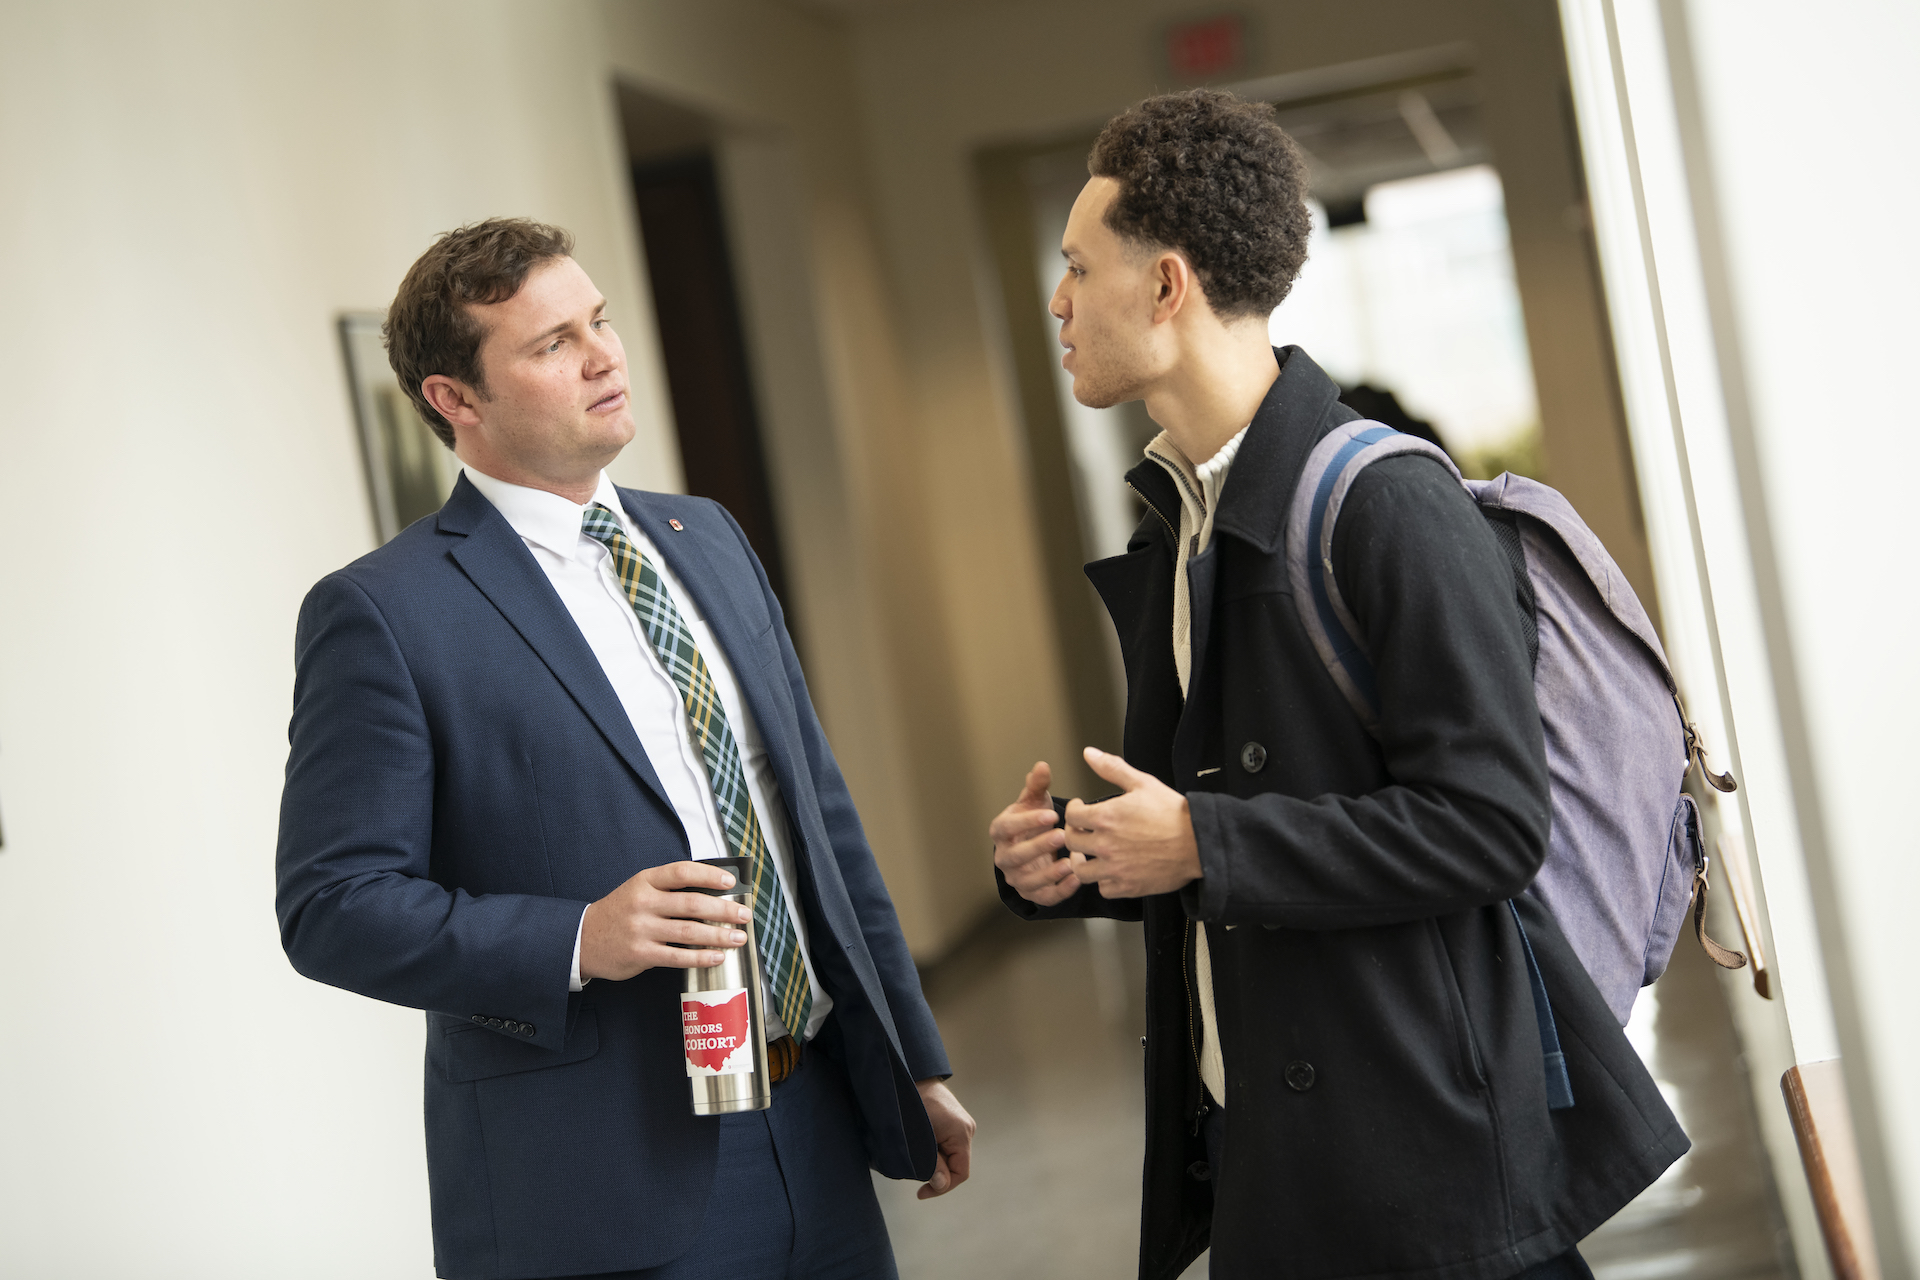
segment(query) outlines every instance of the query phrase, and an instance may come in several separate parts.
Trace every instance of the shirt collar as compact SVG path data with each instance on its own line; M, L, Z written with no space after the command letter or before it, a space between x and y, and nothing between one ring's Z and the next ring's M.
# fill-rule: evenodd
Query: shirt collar
M1250 428L1251 423L1238 432L1206 461L1196 467L1163 430L1145 448L1145 456L1160 464L1177 481L1183 506L1196 529L1206 524L1209 511L1215 505L1226 475Z
M469 466L463 468L468 479L499 511L519 536L563 556L573 557L582 537L582 517L586 508L557 494L500 480ZM592 501L608 506L623 526L629 524L616 489L606 474L601 472Z

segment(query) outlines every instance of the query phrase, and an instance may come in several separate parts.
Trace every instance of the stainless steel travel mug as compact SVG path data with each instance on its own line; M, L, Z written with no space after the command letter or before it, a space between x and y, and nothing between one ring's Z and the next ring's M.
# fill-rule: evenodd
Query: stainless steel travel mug
M698 1116L766 1109L772 1102L763 1006L763 994L754 923L750 920L742 927L748 938L745 946L724 950L722 964L711 968L685 968L681 1004L686 1067L690 1082L693 1111ZM743 858L721 858L706 861L735 875L732 890L692 890L751 906L750 861Z

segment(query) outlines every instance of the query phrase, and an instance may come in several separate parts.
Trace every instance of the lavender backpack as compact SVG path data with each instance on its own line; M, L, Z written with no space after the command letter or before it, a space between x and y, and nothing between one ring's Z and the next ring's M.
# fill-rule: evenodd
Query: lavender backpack
M1733 790L1732 779L1709 772L1651 622L1617 566L1562 494L1535 481L1505 473L1492 481L1462 481L1506 551L1528 640L1551 783L1552 826L1547 857L1528 893L1548 908L1615 1016L1625 1025L1639 989L1661 975L1685 922L1690 899L1702 944L1719 964L1738 968L1746 958L1706 938L1703 917L1707 865L1694 800L1681 789L1690 761L1719 790ZM1327 670L1363 723L1377 733L1378 711L1372 668L1332 572L1332 538L1343 499L1362 469L1381 458L1409 453L1428 455L1461 479L1448 455L1428 442L1364 419L1336 428L1313 449L1292 500L1287 536L1288 569L1299 615ZM1527 956L1553 1096L1558 1056L1557 1037L1529 944Z

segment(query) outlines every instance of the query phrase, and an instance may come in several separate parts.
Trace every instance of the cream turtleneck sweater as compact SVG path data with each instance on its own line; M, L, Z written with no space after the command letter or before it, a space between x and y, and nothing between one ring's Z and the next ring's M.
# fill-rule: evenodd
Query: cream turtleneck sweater
M1249 428L1243 428L1206 461L1196 466L1175 446L1164 430L1146 447L1145 454L1164 468L1174 479L1181 498L1181 514L1177 540L1172 643L1177 675L1183 698L1187 693L1192 662L1190 597L1187 570L1189 560L1205 551L1210 542L1218 500L1228 471ZM1220 1048L1209 950L1204 924L1195 931L1195 968L1203 1036L1199 1066L1201 1078L1217 1105L1224 1107L1226 1092L1223 1057Z

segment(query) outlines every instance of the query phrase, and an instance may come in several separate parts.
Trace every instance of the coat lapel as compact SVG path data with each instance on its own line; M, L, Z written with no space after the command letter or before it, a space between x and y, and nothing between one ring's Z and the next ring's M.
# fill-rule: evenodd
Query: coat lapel
M506 520L463 475L439 516L441 531L465 535L449 554L536 653L643 784L671 812L664 790L640 743L629 718L592 651L536 561Z

